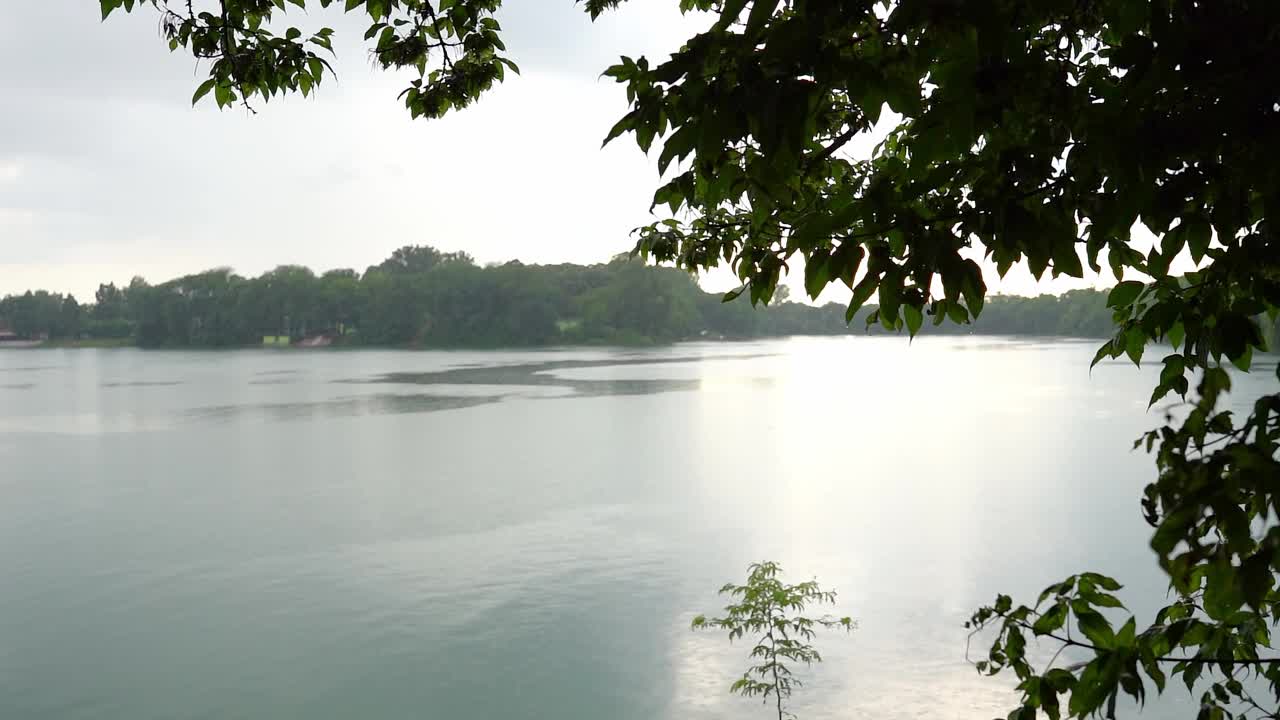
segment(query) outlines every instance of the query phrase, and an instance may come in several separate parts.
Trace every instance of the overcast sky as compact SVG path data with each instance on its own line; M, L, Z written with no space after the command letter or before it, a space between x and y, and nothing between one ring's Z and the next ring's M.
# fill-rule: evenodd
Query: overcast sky
M191 57L169 51L159 36L155 12L118 13L103 24L93 0L43 0L0 4L0 295L39 287L89 298L99 282L127 283L134 274L156 281L224 265L250 276L281 264L364 269L405 244L429 244L445 250L465 250L482 262L516 259L529 263L599 262L630 248L629 230L646 221L656 178L653 164L628 140L600 149L600 140L626 107L623 88L597 76L620 54L664 57L700 26L699 18L681 18L675 0L634 0L593 24L571 0L515 0L500 14L509 50L523 70L473 107L438 121L411 120L396 97L407 78L371 69L362 45L359 18L335 10L292 13L290 22L312 30L326 24L337 29L339 83L327 83L314 98L273 101L252 117L240 108L219 112L210 100L192 109L188 99L201 78ZM1023 272L998 286L1001 290L1028 293L1083 284L1078 282L1036 287ZM703 284L722 289L728 280L715 276Z

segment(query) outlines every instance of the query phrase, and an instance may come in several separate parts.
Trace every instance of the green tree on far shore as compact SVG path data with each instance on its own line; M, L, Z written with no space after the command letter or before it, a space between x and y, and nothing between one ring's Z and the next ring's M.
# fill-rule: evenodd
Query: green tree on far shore
M264 336L306 337L325 334L344 344L375 346L462 347L530 346L579 343L642 344L684 340L865 333L866 323L846 324L843 305L830 304L819 307L775 299L768 307L752 307L746 298L724 304L718 294L704 292L688 274L675 269L654 267L625 256L604 264L539 266L512 262L479 268L467 256L417 246L398 249L391 259L369 268L363 275L347 268L318 273L298 265L282 266L250 279L223 267L152 285L139 279L122 289L112 284L100 284L93 304L81 306L68 296L41 291L0 299L0 321L26 336L90 342L131 340L144 347L234 347L260 344ZM981 321L975 325L931 328L936 334L977 332L1023 336L1105 337L1111 327L1105 292L1089 290L1031 298L1004 295L992 298Z

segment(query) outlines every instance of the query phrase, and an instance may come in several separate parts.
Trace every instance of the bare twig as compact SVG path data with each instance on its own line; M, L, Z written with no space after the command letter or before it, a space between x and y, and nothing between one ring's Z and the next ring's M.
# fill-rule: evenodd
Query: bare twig
M439 24L438 17L431 3L428 2L424 4L424 8L430 17L443 58L444 65L451 70L453 69L453 63L449 56L447 47Z

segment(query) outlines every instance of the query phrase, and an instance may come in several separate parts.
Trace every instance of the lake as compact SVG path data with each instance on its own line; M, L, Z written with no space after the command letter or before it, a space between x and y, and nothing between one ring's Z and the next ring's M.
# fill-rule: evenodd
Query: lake
M716 588L744 578L748 562L776 559L793 581L815 578L840 593L834 612L855 616L858 631L818 638L827 661L808 673L792 707L803 718L987 718L1013 707L1009 679L982 679L965 660L965 618L1000 591L1028 601L1046 585L1085 568L1112 574L1128 585L1120 594L1146 621L1163 590L1137 501L1154 465L1131 441L1162 418L1145 406L1160 367L1109 362L1088 371L1096 343L972 338L855 338L686 344L644 350L566 349L515 352L30 350L0 352L0 717L140 720L184 718L475 718L636 719L769 718L769 709L725 692L745 664L745 647L688 628L692 616L723 607ZM1237 403L1275 386L1270 368L1238 379ZM1184 693L1149 707L1146 717L1187 716Z

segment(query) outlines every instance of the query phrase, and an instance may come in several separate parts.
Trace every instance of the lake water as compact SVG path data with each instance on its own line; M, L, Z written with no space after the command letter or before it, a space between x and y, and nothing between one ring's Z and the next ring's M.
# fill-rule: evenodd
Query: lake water
M1046 584L1086 568L1114 574L1129 585L1121 594L1146 620L1164 585L1147 548L1137 497L1154 472L1151 457L1130 451L1132 440L1161 419L1144 408L1159 367L1106 363L1088 372L1095 342L1019 342L994 338L842 338L683 345L649 350L572 349L528 352L264 351L178 352L37 350L0 352L0 717L132 720L187 718L530 718L581 719L768 718L768 709L724 692L745 663L743 646L687 629L693 615L723 606L714 591L756 560L777 559L795 581L815 577L841 594L835 611L858 619L856 633L818 639L827 661L810 673L793 706L802 718L988 718L1012 707L1008 680L980 678L965 661L965 617L1000 591L1030 600ZM1270 370L1239 379L1239 401L1275 385ZM1145 716L1165 717L1179 708L1163 702Z

